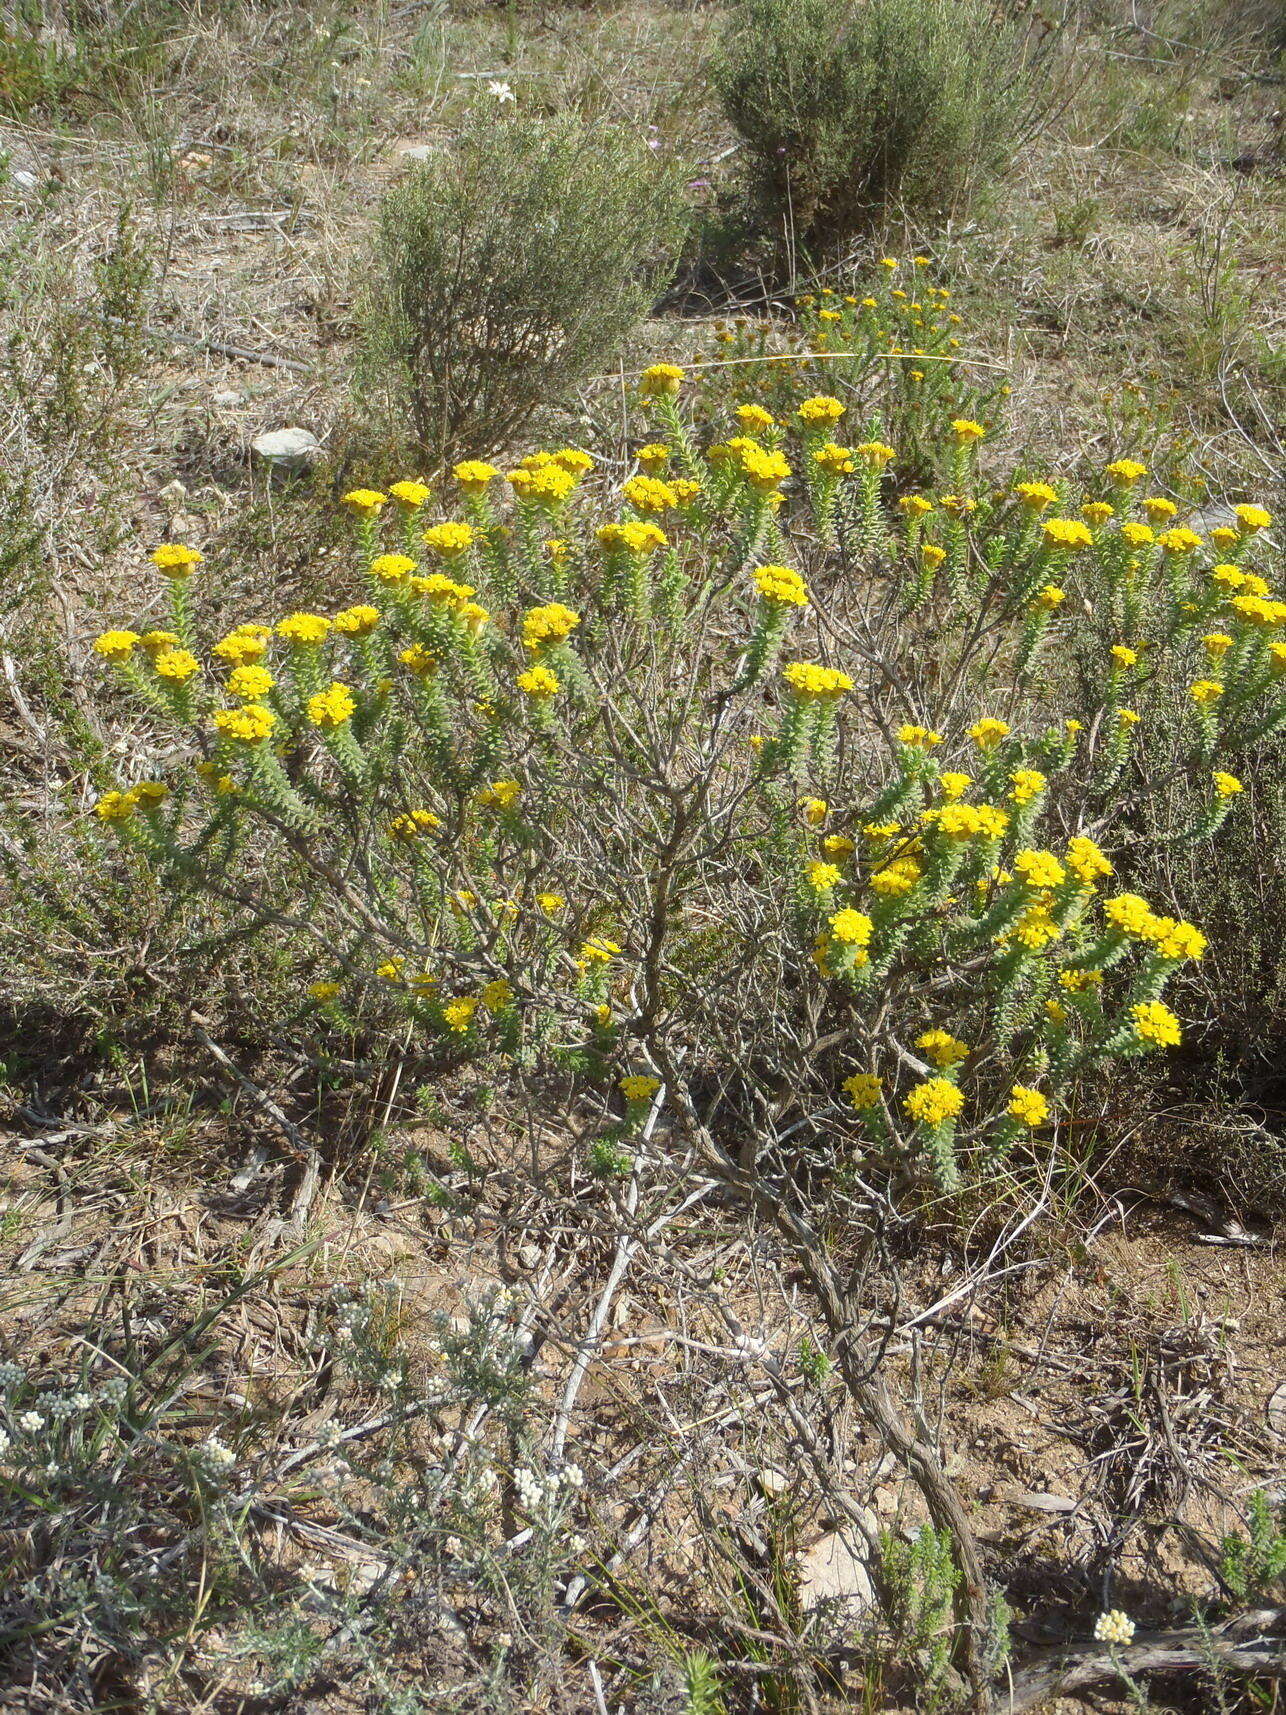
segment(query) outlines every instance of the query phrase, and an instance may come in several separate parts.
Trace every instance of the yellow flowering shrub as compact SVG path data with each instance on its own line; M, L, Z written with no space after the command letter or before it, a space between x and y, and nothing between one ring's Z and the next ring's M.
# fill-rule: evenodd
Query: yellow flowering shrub
M105 631L96 654L173 733L170 778L107 791L96 808L102 837L132 845L171 885L254 902L265 863L297 880L294 956L320 1022L375 1000L404 1013L430 1053L571 1067L639 1125L658 1110L710 1129L710 1094L818 1148L953 1190L1051 1145L1091 1069L1179 1045L1184 1026L1162 997L1176 970L1203 958L1205 936L1129 889L1129 829L1159 767L1184 783L1189 815L1172 837L1195 845L1215 833L1242 788L1227 763L1286 726L1286 604L1272 594L1271 518L1247 503L1235 568L1189 524L1170 524L1168 544L1145 528L1184 509L1143 492L1140 460L1114 459L1085 488L982 468L989 418L925 404L919 435L937 440L938 486L903 490L897 432L857 407L865 377L800 375L791 409L771 410L673 364L655 364L635 389L637 434L652 470L612 493L580 449L529 456L508 475L468 460L431 497L421 483L346 496L365 596L334 614L298 613L209 640L192 619L201 566L157 563L172 595L172 629L153 650L131 629ZM872 424L849 460L817 459L844 413ZM788 1096L767 1121L752 1092L767 1070ZM833 312L861 327L863 302Z

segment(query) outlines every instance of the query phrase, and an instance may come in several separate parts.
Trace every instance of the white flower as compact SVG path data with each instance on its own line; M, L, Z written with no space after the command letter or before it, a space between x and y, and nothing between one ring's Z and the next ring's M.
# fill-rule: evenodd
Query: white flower
M1095 1624L1094 1636L1097 1641L1115 1644L1128 1645L1133 1640L1135 1633L1135 1624L1122 1610L1114 1609L1101 1614Z
M91 1409L93 1402L92 1395L86 1392L77 1392L70 1397L70 1404L74 1412L86 1412Z
M564 1466L561 1474L563 1483L569 1487L579 1489L584 1485L584 1475L578 1464L570 1462Z
M41 1401L47 1407L50 1417L56 1422L60 1422L74 1415L77 1409L71 1397L65 1395L61 1396L53 1396Z
M209 1472L216 1474L223 1472L235 1463L235 1454L217 1437L212 1435L203 1442L197 1450L197 1457Z
M44 1419L39 1412L32 1410L24 1413L18 1418L18 1426L25 1432L33 1435L39 1432L44 1426Z
M0 1458L7 1452L11 1444L9 1435L0 1429Z
M487 85L487 93L502 103L515 101L516 97L509 83L501 80L490 80Z
M11 1362L0 1363L0 1388L8 1389L17 1386L25 1380L25 1372L22 1367Z

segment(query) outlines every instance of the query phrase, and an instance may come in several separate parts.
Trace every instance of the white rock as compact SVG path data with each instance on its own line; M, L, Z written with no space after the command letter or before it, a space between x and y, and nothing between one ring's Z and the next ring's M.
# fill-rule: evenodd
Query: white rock
M807 1614L825 1603L841 1604L849 1618L869 1610L874 1602L873 1584L865 1563L856 1550L856 1538L850 1533L830 1532L818 1539L798 1556L799 1598L802 1610Z
M790 1486L788 1477L780 1470L769 1466L761 1469L757 1474L757 1482L762 1492L767 1496L773 1498L778 1497L785 1493Z
M12 170L11 177L13 183L18 189L29 192L38 189L39 179L34 173L21 169Z
M277 469L294 472L302 472L323 455L323 448L311 432L298 426L292 426L258 435L252 443L252 450L264 462Z
M234 390L223 390L213 395L211 402L213 406L223 409L234 408L245 403L245 395Z
M160 489L158 493L158 499L164 504L172 508L180 507L188 498L188 491L182 482L175 479Z

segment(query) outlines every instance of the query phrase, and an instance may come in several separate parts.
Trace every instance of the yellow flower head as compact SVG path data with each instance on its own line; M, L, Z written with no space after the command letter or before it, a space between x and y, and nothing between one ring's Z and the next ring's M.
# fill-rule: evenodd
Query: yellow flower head
M818 893L828 892L838 885L843 879L841 870L830 862L814 861L808 864L805 874L809 885Z
M423 835L437 830L442 825L439 817L433 812L424 808L416 808L395 817L388 823L387 830L388 837L395 842L406 844L413 843Z
M1135 1034L1144 1043L1154 1046L1178 1046L1181 1041L1181 1028L1175 1015L1160 1001L1151 1001L1132 1006L1131 1012Z
M592 456L580 448L565 447L552 454L550 462L579 479L594 468L595 462Z
M853 448L854 455L868 470L881 471L895 458L895 449L886 443L873 440L859 444Z
M816 827L821 825L824 821L828 812L828 805L825 800L813 797L802 800L800 806L800 810L804 820L809 826Z
M99 797L94 807L94 814L100 820L109 824L126 822L134 815L137 801L131 794L118 791L110 791Z
M518 675L516 681L518 689L533 700L540 701L551 698L560 691L560 682L556 674L547 667L537 664L527 669Z
M1048 483L1031 481L1017 484L1014 491L1025 509L1037 513L1041 512L1058 501L1058 494Z
M661 1080L653 1075L643 1074L629 1074L618 1079L618 1086L628 1103L649 1103L661 1086Z
M757 403L744 403L736 408L735 416L742 427L751 432L762 432L773 428L775 420L771 412Z
M847 1095L851 1106L859 1112L872 1108L879 1102L881 1094L881 1080L877 1075L866 1073L856 1073L842 1081L841 1087Z
M1041 771L1033 769L1018 769L1009 776L1013 789L1010 794L1011 801L1020 805L1030 803L1046 789L1047 782L1046 777Z
M871 875L869 884L873 892L883 898L901 898L911 891L924 874L922 868L913 856L896 857L892 862L877 870Z
M234 669L228 677L227 686L230 695L246 702L258 702L264 699L274 687L275 682L271 673L260 665L244 665Z
M816 396L803 400L798 409L798 413L803 423L811 427L831 427L845 414L846 406L839 400L829 396Z
M428 528L423 534L422 540L431 552L448 561L454 560L467 552L475 539L475 530L466 523L450 521Z
M1125 645L1118 644L1111 647L1110 653L1115 664L1121 668L1127 668L1135 666L1138 661L1138 655L1135 650Z
M948 1079L939 1076L930 1078L914 1087L904 1099L903 1105L910 1118L933 1129L959 1115L963 1108L964 1100L962 1092Z
M1069 839L1066 856L1067 866L1084 886L1090 886L1099 878L1109 876L1113 873L1113 866L1094 841L1086 836L1078 835Z
M924 812L922 819L934 826L945 838L961 843L976 839L990 841L1002 837L1009 824L1008 814L991 805L970 805L955 803Z
M1216 526L1210 532L1210 542L1221 551L1235 547L1241 539L1240 531L1226 526Z
M814 463L829 475L837 477L851 472L855 469L853 449L828 441L813 451L812 456Z
M984 426L972 420L966 419L957 419L950 424L953 439L957 445L969 445L984 438L986 433Z
M1017 854L1013 861L1013 869L1027 887L1038 890L1058 888L1066 880L1066 872L1062 863L1053 853L1045 850L1024 849Z
M98 637L93 646L94 650L107 661L113 664L120 664L130 659L140 640L138 633L127 630L109 630Z
M309 998L320 1004L326 1004L338 998L342 992L342 984L334 981L318 981L309 985L307 992Z
M943 741L940 734L923 726L914 724L904 724L898 728L897 736L899 743L914 749L926 750L940 746ZM893 832L899 831L894 827Z
M1140 939L1146 938L1156 918L1148 902L1137 894L1125 893L1105 902L1103 909L1105 917L1110 925L1122 933Z
M916 1040L916 1045L924 1050L931 1063L942 1071L962 1062L969 1053L968 1045L940 1027L934 1027L921 1034Z
M381 617L378 609L368 605L355 605L336 614L331 621L333 630L342 635L358 638L370 635L378 625Z
M433 606L442 609L453 609L458 613L475 593L472 586L459 583L444 573L438 572L411 578L409 582L411 590L416 594L427 599Z
M685 371L679 366L666 363L659 363L648 367L643 373L640 379L640 391L645 398L656 398L677 395L685 377Z
M1106 467L1107 475L1120 488L1127 489L1131 487L1147 474L1147 467L1138 461L1127 458L1114 461Z
M980 750L987 751L995 749L1009 733L1011 729L1007 722L993 717L985 717L977 722L969 729L971 737Z
M848 675L838 670L806 662L793 662L782 668L782 675L797 698L804 701L832 701L853 689L853 681Z
M378 555L371 561L369 569L371 576L378 582L390 587L402 584L417 570L416 562L406 554L389 554Z
M1208 658L1213 664L1221 660L1231 646L1233 641L1232 637L1225 633L1208 633L1203 636L1201 640Z
M1176 527L1165 531L1157 539L1160 546L1167 555L1176 556L1183 555L1193 552L1202 545L1202 537L1187 527Z
M150 557L155 567L165 576L177 579L186 579L204 559L203 555L193 548L180 544L163 544L154 550Z
M1189 695L1199 707L1207 707L1213 705L1223 695L1224 687L1220 682L1207 679L1195 681L1189 688Z
M194 655L187 650L177 649L165 649L154 657L153 665L159 677L181 685L186 683L200 672L200 664Z
M861 947L869 945L874 926L871 917L848 907L832 915L829 920L829 929L834 940L840 944Z
M843 834L832 834L825 837L821 842L821 848L828 858L834 858L845 859L852 856L856 849L855 843L851 837Z
M900 497L898 501L899 509L909 518L920 518L934 510L933 502L921 495L915 494L909 494Z
M1058 518L1044 520L1042 528L1046 543L1051 547L1071 551L1076 551L1093 546L1093 537L1089 528L1082 520Z
M326 690L315 694L309 698L307 706L307 718L312 725L325 732L337 731L349 721L356 709L356 703L348 687L338 682L333 682Z
M425 646L417 643L409 646L398 653L398 661L417 677L426 677L436 672L440 663L437 655Z
M276 627L277 635L295 647L304 648L318 648L325 640L330 630L330 620L323 616L300 611L285 618Z
M1251 503L1235 506L1234 511L1238 521L1239 534L1249 536L1269 527L1272 522L1272 514L1263 507Z
M562 643L581 622L580 615L560 603L555 602L528 610L522 621L522 640L525 648L534 654L550 644Z
M603 937L599 936L584 940L578 955L578 962L585 967L596 964L605 965L620 956L621 950L617 944Z
M430 497L431 491L427 485L416 480L402 480L391 485L389 492L392 499L407 513L415 512L424 506Z
M342 503L364 520L376 517L389 498L383 492L370 489L358 488L345 493L341 498Z
M493 782L478 791L476 801L481 807L508 810L516 804L522 793L522 785L517 779L505 779Z
M1155 536L1151 527L1145 524L1133 521L1127 521L1121 525L1121 535L1128 545L1136 548L1145 546L1154 542Z
M946 800L954 802L961 799L972 783L972 777L966 773L958 771L947 771L938 775L938 783L943 796Z
M1143 499L1142 506L1152 524L1164 523L1176 516L1178 509L1177 504L1164 497L1154 496Z
M543 913L548 916L553 916L563 909L566 902L564 897L556 892L543 891L536 894L535 898L537 904Z
M678 502L678 496L670 484L654 476L643 475L632 478L625 483L622 492L626 500L638 511L649 516L657 515L676 506Z
M1107 522L1114 514L1114 509L1109 503L1100 501L1084 503L1081 509L1083 515L1092 526L1099 526Z
M1013 1085L1008 1111L1010 1116L1028 1128L1035 1128L1045 1123L1049 1114L1049 1105L1045 1096L1037 1090L1021 1085Z
M261 705L250 704L236 709L217 710L212 717L214 726L220 737L242 744L252 746L263 742L270 736L275 724L275 716L271 710Z
M947 557L946 550L936 544L924 543L920 549L921 560L926 569L935 570L943 564Z
M622 523L610 523L599 527L596 533L599 542L606 552L623 551L638 555L649 554L667 545L667 538L657 525L649 522L637 521L629 521Z
M1140 722L1141 718L1137 711L1126 707L1120 707L1117 712L1117 718L1118 726L1123 729L1134 726Z
M1228 798L1244 791L1244 787L1241 781L1233 775L1225 771L1215 771L1212 776L1217 795L1222 798Z
M770 565L757 567L752 575L755 586L762 600L770 606L783 608L791 606L806 607L810 604L808 591L798 572L782 566Z
M773 493L791 473L790 467L782 453L776 450L768 451L757 447L749 446L737 449L736 458L740 471L750 485L762 493Z
M660 443L649 443L638 450L636 458L646 474L654 476L667 465L671 457L671 450L667 445Z
M507 980L500 978L489 982L481 989L479 997L484 1007L493 1014L502 1013L512 1005L514 996L512 987Z
M457 1034L465 1034L473 1022L479 1003L475 997L463 996L448 1002L442 1008L443 1019L450 1031Z
M501 474L495 466L480 460L468 460L457 464L453 469L453 476L460 487L467 494L476 496L483 493L492 480Z

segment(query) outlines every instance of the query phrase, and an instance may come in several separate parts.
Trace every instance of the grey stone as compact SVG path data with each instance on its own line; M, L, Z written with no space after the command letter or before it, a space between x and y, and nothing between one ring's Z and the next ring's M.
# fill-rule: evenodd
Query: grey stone
M262 461L275 469L292 473L305 471L323 455L322 446L311 432L298 426L291 426L259 435L252 443L252 450Z

